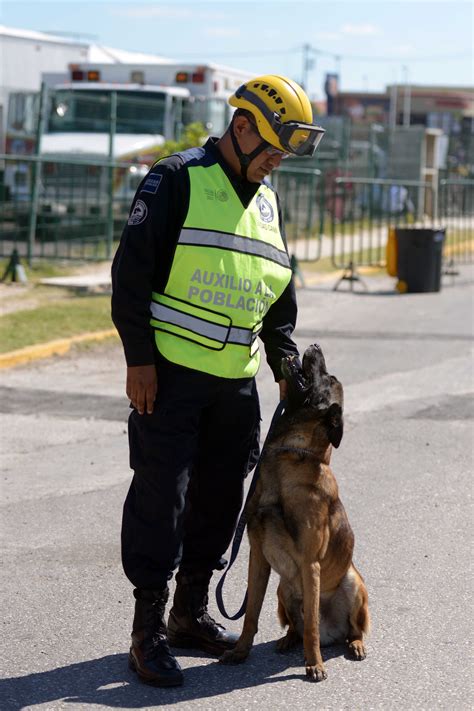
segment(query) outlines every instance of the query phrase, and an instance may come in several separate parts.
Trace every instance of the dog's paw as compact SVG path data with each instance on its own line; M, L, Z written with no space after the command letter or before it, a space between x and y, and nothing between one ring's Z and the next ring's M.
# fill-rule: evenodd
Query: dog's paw
M363 642L360 640L353 640L349 645L349 649L352 655L353 659L360 661L366 658L366 651Z
M297 646L301 639L298 634L294 631L288 631L286 635L279 639L276 643L276 651L279 653L284 653L288 651Z
M248 650L241 650L233 649L225 651L218 661L223 664L238 664L244 662L248 656L249 652Z
M323 680L327 679L327 672L322 664L318 664L314 665L306 665L306 675L310 681L317 682L323 681Z

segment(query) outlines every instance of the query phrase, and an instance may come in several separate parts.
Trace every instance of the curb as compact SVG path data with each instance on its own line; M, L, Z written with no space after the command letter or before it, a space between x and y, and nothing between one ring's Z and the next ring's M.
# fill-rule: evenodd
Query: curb
M0 370L14 367L37 360L46 358L56 355L64 355L70 350L71 346L77 343L99 341L112 337L118 337L117 329L114 328L96 332L88 332L63 339L54 340L49 342L34 345L6 353L0 354ZM336 280L343 274L344 270L340 270L326 274L304 274L305 284L312 286L316 284ZM360 273L367 274L379 268L366 267L359 269Z
M36 360L49 357L53 355L63 355L69 351L72 345L83 342L94 341L100 341L112 337L118 337L117 329L114 328L96 332L88 332L63 339L54 340L46 343L38 344L2 354L0 354L0 369L10 368Z

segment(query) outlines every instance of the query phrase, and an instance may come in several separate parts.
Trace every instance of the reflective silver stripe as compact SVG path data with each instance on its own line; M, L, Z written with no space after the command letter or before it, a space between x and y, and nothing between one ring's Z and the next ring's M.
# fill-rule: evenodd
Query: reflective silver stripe
M222 343L226 341L228 331L227 327L209 322L179 311L164 305L151 302L150 307L153 318L163 321L167 323L185 328L195 333Z
M258 328L253 330L243 328L233 327L230 328L228 342L233 344L240 345L251 345L256 339L262 327L261 323Z
M265 258L286 267L290 268L290 264L288 256L286 252L264 242L255 239L244 237L229 233L194 229L183 228L179 238L179 244L186 245L213 247L235 251Z
M261 325L258 329L249 329L234 327L228 327L216 324L210 322L177 310L165 305L152 301L150 305L151 314L154 319L162 321L166 323L184 328L196 334L216 341L220 343L224 343L228 342L233 344L249 346L255 339L261 329Z

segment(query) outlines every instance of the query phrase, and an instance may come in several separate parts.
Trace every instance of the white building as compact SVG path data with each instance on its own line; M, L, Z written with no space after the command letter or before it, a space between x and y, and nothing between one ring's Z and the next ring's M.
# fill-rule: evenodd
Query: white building
M64 76L70 64L89 62L104 64L134 63L141 64L166 64L172 61L155 55L124 51L85 42L33 31L11 28L0 25L0 152L4 151L6 116L10 91L39 91L43 73L57 73Z

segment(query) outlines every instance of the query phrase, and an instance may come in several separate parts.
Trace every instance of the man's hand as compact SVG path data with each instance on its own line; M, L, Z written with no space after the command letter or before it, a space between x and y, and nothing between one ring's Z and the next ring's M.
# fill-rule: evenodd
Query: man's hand
M287 389L288 385L286 380L284 379L283 379L278 382L280 395L280 401L285 399L287 395Z
M157 378L155 365L144 365L140 366L127 367L127 373L126 392L127 396L140 415L144 415L145 410L147 414L152 414L157 390Z

